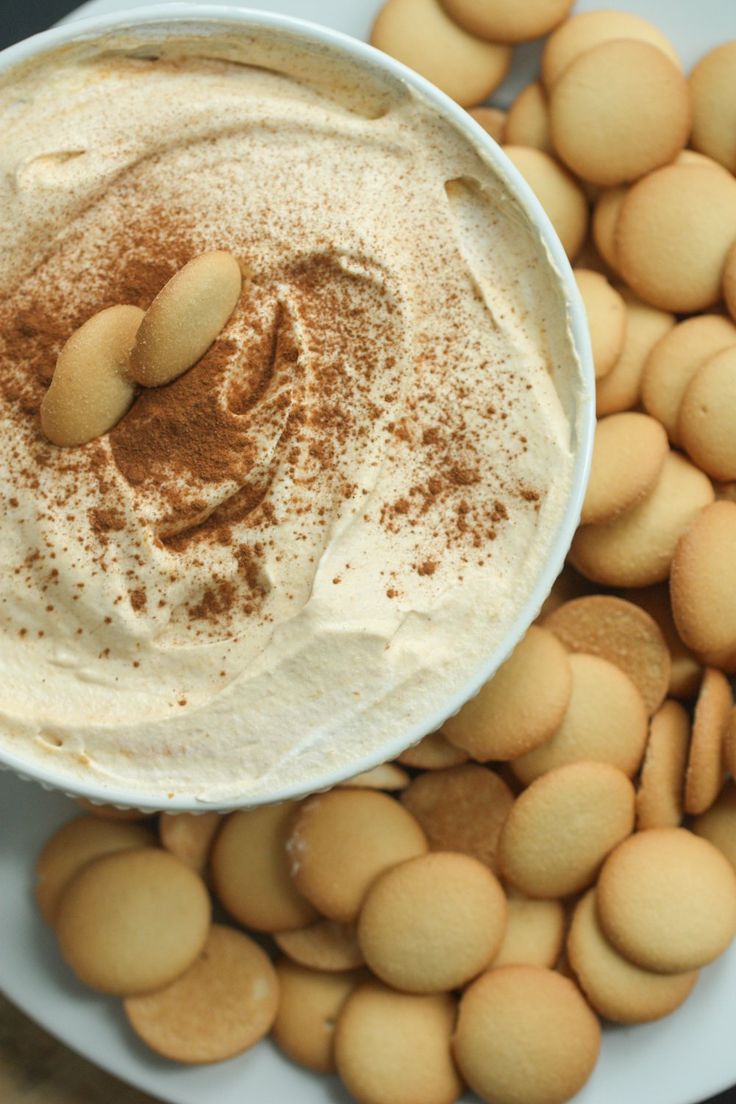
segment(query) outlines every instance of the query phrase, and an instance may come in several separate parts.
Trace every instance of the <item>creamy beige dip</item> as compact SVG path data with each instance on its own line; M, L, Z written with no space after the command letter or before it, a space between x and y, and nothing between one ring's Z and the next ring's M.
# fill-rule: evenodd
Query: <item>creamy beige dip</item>
M574 428L557 392L572 397L582 386L558 279L538 236L480 152L405 86L353 71L352 79L298 50L230 38L146 44L118 37L48 55L0 84L0 480L4 517L0 535L0 746L31 764L52 766L69 781L132 789L143 800L159 793L219 803L317 782L446 715L506 633L545 565L570 492ZM41 435L37 412L63 341L92 313L116 302L147 304L187 259L210 249L229 249L251 269L252 281L221 337L198 365L170 387L145 392L113 432L79 449L57 449Z

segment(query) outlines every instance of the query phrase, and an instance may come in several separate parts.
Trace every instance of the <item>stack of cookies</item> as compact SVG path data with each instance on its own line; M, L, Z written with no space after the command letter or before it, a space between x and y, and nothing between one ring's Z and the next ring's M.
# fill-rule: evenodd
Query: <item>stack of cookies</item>
M597 1062L601 1019L629 1025L652 1021L675 1011L736 934L736 722L730 678L736 668L736 41L708 53L687 80L667 36L639 16L609 10L569 16L572 0L389 0L374 23L373 42L439 84L500 141L545 206L573 263L591 328L599 419L589 488L567 566L539 616L509 660L456 716L393 762L307 800L230 814L157 818L92 807L49 839L38 861L38 904L76 976L98 991L120 996L132 1029L156 1052L179 1063L217 1062L244 1051L269 1033L287 1056L312 1071L336 1072L359 1104L453 1104L467 1085L489 1104L562 1104L583 1086ZM506 76L515 44L549 32L540 75L506 112L482 104Z

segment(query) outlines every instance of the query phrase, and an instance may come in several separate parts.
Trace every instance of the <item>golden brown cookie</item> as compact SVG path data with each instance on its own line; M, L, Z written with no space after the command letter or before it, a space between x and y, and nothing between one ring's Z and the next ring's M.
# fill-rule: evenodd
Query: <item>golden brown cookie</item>
M469 756L466 751L452 744L439 731L427 735L418 743L402 752L397 761L405 766L422 770L443 770L467 762Z
M687 165L670 165L655 171L631 187L622 206L616 228L616 251L618 270L637 295L650 304L664 310L688 313L709 308L720 300L722 274L727 254L736 238L736 180L728 174L713 171L709 166Z
M724 757L727 729L733 708L733 695L729 681L721 672L712 668L706 668L695 708L685 785L685 811L691 815L703 814L714 804L725 782L724 767Z
M601 418L596 427L591 473L581 514L581 524L604 524L612 521L645 499L653 489L661 473L668 451L667 435L657 420L639 412L628 411Z
M509 110L506 124L504 141L510 145L536 148L553 155L549 126L549 113L546 94L542 85L538 81L529 84L519 93Z
M400 767L393 763L385 763L357 775L345 782L338 784L340 788L363 788L390 791L397 791L405 789L409 785L410 776Z
M427 840L417 820L397 801L385 794L369 790L338 789L310 798L303 803L292 828L287 847L291 875L298 890L325 917L348 924L357 917L369 887L378 875L401 862L428 851Z
M513 770L523 783L528 784L555 768L582 760L610 763L631 777L638 771L643 755L647 736L648 714L640 692L626 674L617 666L598 656L580 653L570 656L573 679L573 688L568 709L557 731L544 745L513 761Z
M216 923L211 928L202 952L186 972L165 987L144 995L126 997L124 1004L125 1015L136 1034L154 1051L169 1060L189 1064L200 1064L224 1061L252 1047L270 1030L277 1012L279 988L275 971L266 953L248 935Z
M577 57L604 42L620 39L633 39L649 43L660 49L673 61L679 65L679 60L674 47L667 37L658 27L634 13L609 10L578 13L559 27L546 43L542 60L542 79L548 91Z
M704 838L720 850L736 870L736 784L730 779L716 801L707 812L697 817L692 823L692 831Z
M609 267L615 272L617 268L617 263L615 243L615 230L620 210L627 192L627 188L623 186L603 190L595 203L592 220L592 230L594 241L599 252Z
M645 304L629 291L621 289L627 309L626 337L621 355L611 371L596 383L596 409L598 417L633 409L639 402L642 374L646 360L652 348L675 324L674 316Z
M504 937L492 964L494 968L507 965L526 965L553 968L558 961L564 945L566 919L564 907L560 901L529 898L510 888L507 899L507 922Z
M463 986L487 967L500 947L506 925L506 897L499 883L487 866L470 856L451 852L433 852L407 861L382 874L370 887L362 908L358 924L358 937L365 960L372 972L387 984L398 990L416 993L448 992Z
M580 250L586 237L589 219L588 205L585 195L571 174L553 158L541 150L508 144L504 146L504 151L532 189L548 216L569 258L574 259Z
M677 453L670 452L666 459L659 479L650 495L641 503L607 525L587 525L578 530L571 547L570 560L576 569L595 582L614 587L634 587L651 585L662 581L668 577L677 542L700 511L715 499L712 484L706 476Z
M304 929L274 934L274 940L279 949L294 962L311 970L323 972L338 972L356 969L364 964L363 955L358 941L356 927L352 925L344 925L328 920L320 920Z
M683 641L698 653L711 658L712 663L730 672L736 671L736 589L733 584L733 568L736 561L736 503L719 500L700 512L679 541L673 560L670 587L674 619Z
M472 106L482 103L504 79L511 63L511 49L507 46L485 41L467 32L451 20L438 0L387 0L375 20L370 37L371 44L418 72L463 106Z
M161 845L199 873L203 873L206 867L213 842L223 818L216 812L197 814L161 814L159 821L159 834Z
M348 998L339 1015L335 1035L335 1055L338 1072L349 1093L358 1101L374 1104L393 1104L398 1101L426 1104L455 1104L463 1088L454 1067L450 1046L456 1011L456 1002L447 994L418 995L395 992L376 980L360 985Z
M575 909L567 942L569 960L578 981L590 1004L598 1014L611 1021L626 1024L651 1022L670 1014L684 1002L693 990L698 978L696 971L668 975L644 970L630 962L615 949L601 930L597 915L595 890L590 890L578 903Z
M536 780L517 798L504 826L499 846L500 872L514 887L529 896L541 898L558 898L582 891L592 883L606 855L631 833L634 823L634 788L624 772L608 764L582 761L559 767Z
M473 856L496 872L498 842L503 825L513 804L514 797L507 784L492 771L476 764L464 764L447 770L432 772L418 776L401 796L401 801L423 828L433 851L454 851Z
M211 858L212 883L216 896L226 911L242 924L259 931L278 932L302 928L316 918L315 910L298 892L290 877L286 845L300 806L290 803L237 811L225 819L215 842Z
M321 972L298 965L283 958L276 965L279 987L278 1009L273 1026L273 1039L287 1056L300 1065L317 1072L328 1073L336 1070L333 1051L335 1026L340 1012L347 998L360 982L366 980L363 970L339 973Z
M83 983L99 991L127 995L151 992L170 984L194 963L204 947L210 927L211 902L201 879L186 865L167 852L153 847L104 855L83 866L67 885L57 909L56 930L62 955Z
M660 828L637 833L626 840L610 854L601 871L597 892L598 917L604 934L625 957L642 968L663 973L676 973L698 969L713 960L725 950L736 933L736 874L722 854L708 842L681 828Z
M154 845L155 841L151 832L142 825L123 822L109 821L83 816L64 823L46 842L36 862L36 872L38 880L36 887L36 901L45 920L50 924L54 924L59 901L68 882L87 863L105 854L132 848L141 848Z
M611 187L635 180L672 161L685 144L690 130L691 116L688 84L679 67L657 47L637 39L615 39L600 44L581 54L570 63L551 88L549 108L552 144L558 156L577 175L600 186ZM647 110L640 110L645 101Z
M453 1046L455 1057L462 1075L472 1089L488 1104L562 1104L575 1095L588 1079L596 1063L600 1046L600 1024L573 982L553 971L531 966L511 965L490 971L477 980L462 996Z
M575 271L576 281L584 303L591 338L595 373L597 379L607 375L612 369L622 353L626 331L626 306L622 296L609 283L601 273L578 267Z
M507 113L501 109L485 106L468 109L470 114L497 143L502 144L505 140Z
M468 751L473 758L481 762L513 759L545 742L554 733L561 722L569 702L571 687L571 673L566 652L554 635L539 626L532 626L509 658L473 698L456 715L444 723L443 730L449 740ZM529 694L529 686L534 686L534 695Z
M710 359L697 370L684 393L679 411L677 432L687 453L698 466L712 478L724 482L736 480L736 357L736 344Z
M568 602L544 620L545 627L557 636L568 650L598 656L614 664L624 672L638 689L650 714L656 710L665 698L670 680L670 657L661 629L651 616L630 601L610 595L589 595Z
M668 699L651 718L650 731L636 797L636 830L666 827L676 827L681 824L684 810L684 788L690 738L690 722L688 714L680 703Z
M528 41L548 33L560 24L569 12L575 0L526 0L521 4L510 4L505 0L441 0L450 17L471 33L495 42L515 43Z
M725 744L725 761L728 769L732 777L736 777L736 708L734 708L727 728Z
M665 583L656 586L622 591L622 597L640 607L655 621L661 632L671 659L671 668L668 695L680 699L689 699L696 695L702 678L702 665L681 639L675 625L670 602L669 586Z
M663 425L672 444L679 444L678 421L682 400L690 382L699 368L718 353L730 347L736 347L736 327L725 317L715 314L707 314L684 320L674 327L651 350L643 370L641 395L644 408Z
M733 140L736 129L736 39L718 46L702 57L691 73L690 84L693 108L693 124L692 143L696 149L716 160L732 173L736 174L736 145Z

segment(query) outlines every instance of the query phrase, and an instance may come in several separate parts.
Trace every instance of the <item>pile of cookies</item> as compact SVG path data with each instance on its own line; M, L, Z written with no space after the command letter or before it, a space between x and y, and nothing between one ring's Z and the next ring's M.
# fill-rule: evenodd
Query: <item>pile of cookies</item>
M725 951L736 933L736 718L730 680L736 666L736 41L708 53L687 81L667 36L638 16L609 10L569 16L572 0L389 0L376 21L372 40L443 87L501 142L550 215L575 268L591 329L599 415L591 478L569 562L535 623L495 677L454 718L389 764L305 801L233 813L158 817L91 807L49 839L38 861L38 903L70 967L91 988L121 997L131 1028L156 1052L176 1062L213 1063L240 1053L268 1034L290 1059L316 1072L336 1071L359 1104L453 1104L467 1085L489 1104L563 1104L587 1081L598 1056L601 1019L632 1025L665 1017L687 1000L701 969ZM522 92L508 113L481 104L505 78L515 44L548 32L540 79Z

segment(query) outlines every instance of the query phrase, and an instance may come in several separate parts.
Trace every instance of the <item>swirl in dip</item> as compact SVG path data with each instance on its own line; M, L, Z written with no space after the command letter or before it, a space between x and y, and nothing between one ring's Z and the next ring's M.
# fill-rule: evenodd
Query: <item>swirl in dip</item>
M558 277L535 230L479 150L412 90L378 72L347 70L328 55L279 37L150 35L143 39L120 34L55 51L6 76L0 90L0 423L0 477L5 520L0 533L0 745L30 764L52 764L69 782L131 789L143 801L159 792L219 804L310 784L436 722L499 647L544 567L569 497L575 434L573 396L583 388ZM171 385L143 392L112 432L80 448L56 448L42 436L37 413L62 343L93 313L115 303L147 306L169 277L190 258L214 248L232 251L253 275L234 315L204 359Z

